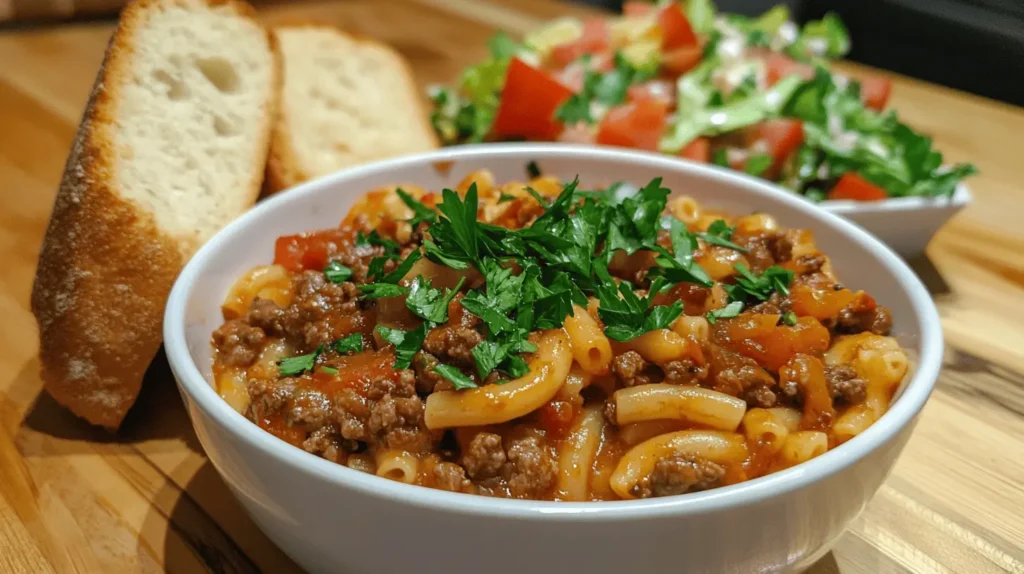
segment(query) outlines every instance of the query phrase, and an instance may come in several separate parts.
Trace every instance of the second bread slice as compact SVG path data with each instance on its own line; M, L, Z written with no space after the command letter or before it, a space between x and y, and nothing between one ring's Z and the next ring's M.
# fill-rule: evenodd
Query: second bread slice
M283 57L284 76L278 121L274 131L267 173L269 191L278 191L343 168L367 162L437 148L437 140L423 110L418 90L406 63L399 54L383 44L353 37L335 28L324 25L309 24L274 28L274 32Z

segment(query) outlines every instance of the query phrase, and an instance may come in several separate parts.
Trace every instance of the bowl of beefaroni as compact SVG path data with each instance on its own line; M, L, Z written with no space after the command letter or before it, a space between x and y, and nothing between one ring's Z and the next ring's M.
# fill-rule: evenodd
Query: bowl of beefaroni
M552 572L764 572L800 570L824 554L876 491L896 460L939 373L943 340L937 313L924 286L894 253L859 228L763 181L722 169L639 152L548 144L505 144L456 148L367 165L320 179L264 202L220 232L189 262L173 289L164 320L166 350L199 438L228 485L266 534L310 571L391 572L436 568L449 572Z

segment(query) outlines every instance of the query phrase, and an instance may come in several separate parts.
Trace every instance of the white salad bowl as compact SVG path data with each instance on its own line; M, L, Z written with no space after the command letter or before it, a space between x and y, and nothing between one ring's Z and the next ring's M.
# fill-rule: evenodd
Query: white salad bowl
M846 200L828 200L819 204L822 209L842 216L856 223L874 235L902 256L912 256L924 252L930 240L945 223L971 202L972 196L967 186L960 182L951 197L902 197L870 202Z
M826 553L883 482L910 436L916 417L937 382L943 347L939 318L927 290L896 254L861 229L770 184L743 175L662 156L620 150L551 145L509 144L461 147L371 164L325 177L269 199L221 231L185 267L170 296L164 323L166 353L199 438L214 466L257 524L300 565L313 572L380 573L426 572L508 574L570 572L607 573L639 572L738 573L800 571ZM827 453L795 467L740 484L679 496L632 501L571 503L507 500L441 491L394 482L337 465L280 441L245 419L220 398L211 383L211 332L223 322L219 306L236 277L252 267L272 260L275 237L337 225L355 199L368 190L395 183L415 183L429 189L453 188L466 173L483 167L492 170L498 181L524 180L526 162L534 160L544 173L570 179L579 174L584 185L625 181L640 185L661 176L666 187L732 213L769 212L784 226L811 228L846 286L867 291L892 310L894 333L917 360L888 412L861 435Z

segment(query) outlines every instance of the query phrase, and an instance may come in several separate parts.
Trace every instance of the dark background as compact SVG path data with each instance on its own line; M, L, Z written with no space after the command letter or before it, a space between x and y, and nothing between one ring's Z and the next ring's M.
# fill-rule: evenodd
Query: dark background
M778 3L788 4L797 22L819 18L828 11L837 13L849 28L853 48L847 59L1018 105L1024 105L1024 0L788 0L781 2L770 0L717 0L716 4L721 11L758 15ZM621 8L622 0L576 0L616 10Z

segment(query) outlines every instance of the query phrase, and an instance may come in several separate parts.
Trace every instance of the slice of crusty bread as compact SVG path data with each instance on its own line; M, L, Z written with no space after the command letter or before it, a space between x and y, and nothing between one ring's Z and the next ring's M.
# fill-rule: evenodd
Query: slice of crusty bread
M268 191L277 191L337 170L362 163L436 148L438 143L423 109L421 97L405 60L390 47L374 41L354 37L331 26L315 24L277 26L273 30L283 57L283 77L281 103L278 120L275 126L267 172Z
M116 429L137 396L145 370L160 346L163 308L175 278L192 253L218 229L252 205L260 192L280 74L277 56L268 32L255 20L252 6L236 0L139 0L126 7L111 40L67 162L39 258L31 304L40 328L42 375L47 389L56 400L92 423Z

